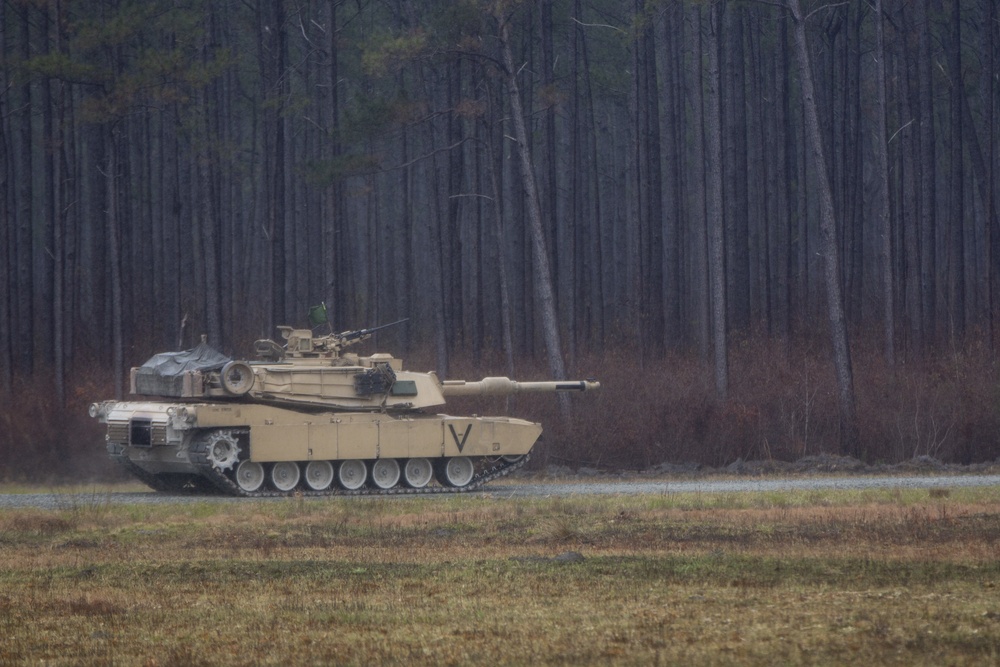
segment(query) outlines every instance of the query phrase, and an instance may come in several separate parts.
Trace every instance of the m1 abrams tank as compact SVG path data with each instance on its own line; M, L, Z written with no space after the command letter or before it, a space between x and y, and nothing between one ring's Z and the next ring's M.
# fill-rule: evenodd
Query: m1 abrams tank
M256 361L232 360L203 343L185 352L159 354L131 372L131 393L149 398L93 403L89 414L107 425L107 453L152 489L169 492L216 491L239 496L417 493L468 491L523 466L542 431L541 424L510 417L459 417L427 411L444 405L447 397L465 395L505 395L522 392L586 391L600 387L596 381L517 382L504 377L488 377L478 381L440 381L434 372L403 371L402 361L387 354L364 356L342 352L348 346L366 339L381 327L317 336L309 329L279 327L285 344L263 339L255 342Z

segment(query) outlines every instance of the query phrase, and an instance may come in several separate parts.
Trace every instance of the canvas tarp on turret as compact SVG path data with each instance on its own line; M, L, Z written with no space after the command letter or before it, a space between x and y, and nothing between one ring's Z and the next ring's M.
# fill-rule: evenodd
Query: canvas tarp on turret
M219 370L232 359L217 351L206 343L202 342L192 349L179 352L168 352L155 355L134 371L135 393L146 395L179 397L184 395L184 376L191 372L203 373Z

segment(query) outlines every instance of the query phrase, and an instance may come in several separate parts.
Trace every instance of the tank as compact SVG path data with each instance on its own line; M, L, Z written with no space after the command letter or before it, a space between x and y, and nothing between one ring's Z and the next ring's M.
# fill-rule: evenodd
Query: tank
M434 372L405 371L401 360L382 352L363 357L343 350L370 337L379 327L316 336L312 330L279 326L283 343L263 339L254 343L255 361L230 359L203 342L189 351L160 353L130 372L132 400L93 403L89 415L107 425L106 443L109 456L150 487L163 492L219 492L236 496L429 493L459 492L475 489L524 465L543 430L539 423L506 416L453 416L440 412L449 396L506 395L527 392L580 392L599 388L597 381L518 382L504 377L489 377L476 381L441 381Z

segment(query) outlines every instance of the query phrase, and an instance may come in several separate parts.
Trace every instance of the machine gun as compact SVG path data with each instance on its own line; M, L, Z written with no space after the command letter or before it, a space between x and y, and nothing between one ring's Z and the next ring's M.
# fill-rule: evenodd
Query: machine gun
M394 322L374 327L329 334L316 337L310 329L298 329L288 326L278 326L282 336L287 342L283 347L269 339L257 340L254 345L257 356L264 360L279 361L286 357L297 358L307 358L322 357L337 358L344 348L368 339L376 332L406 322L410 318L405 318Z
M401 324L408 321L409 317L390 323L370 328L342 332L338 334L331 334L325 338L334 338L338 346L339 344L339 349L368 339L377 331Z

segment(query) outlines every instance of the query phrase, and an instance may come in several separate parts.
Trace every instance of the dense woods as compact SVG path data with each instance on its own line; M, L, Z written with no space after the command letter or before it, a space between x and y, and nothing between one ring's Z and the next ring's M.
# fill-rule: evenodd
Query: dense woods
M720 463L739 455L793 456L825 450L879 459L927 453L969 461L1000 456L995 354L1000 294L1000 223L997 210L1000 25L996 0L857 1L516 0L5 0L0 19L0 396L6 397L0 439L7 461L93 447L74 441L85 403L122 390L128 368L158 351L192 346L203 333L220 350L241 356L278 324L304 324L308 307L325 301L338 331L410 318L379 341L385 349L420 359L443 374L595 374L610 378L601 397L549 429L575 445L549 445L577 463L647 465L671 458ZM620 423L627 414L643 426L600 431L602 421Z

